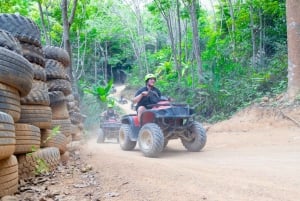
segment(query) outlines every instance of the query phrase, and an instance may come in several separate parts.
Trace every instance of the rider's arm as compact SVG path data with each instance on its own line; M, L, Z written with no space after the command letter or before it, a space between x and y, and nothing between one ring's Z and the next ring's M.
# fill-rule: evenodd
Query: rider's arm
M132 101L135 103L138 103L143 97L148 95L148 91L144 91L140 90L141 91L138 91Z
M133 101L134 103L138 103L142 98L142 97L146 95L143 95L146 93L141 92L143 93L141 93L138 95L134 97Z

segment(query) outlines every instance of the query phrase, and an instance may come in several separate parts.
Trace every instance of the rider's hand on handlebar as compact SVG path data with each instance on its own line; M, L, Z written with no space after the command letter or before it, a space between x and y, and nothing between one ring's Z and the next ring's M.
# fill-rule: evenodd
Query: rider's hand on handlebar
M147 96L149 92L148 91L144 91L140 94L142 94L142 96Z

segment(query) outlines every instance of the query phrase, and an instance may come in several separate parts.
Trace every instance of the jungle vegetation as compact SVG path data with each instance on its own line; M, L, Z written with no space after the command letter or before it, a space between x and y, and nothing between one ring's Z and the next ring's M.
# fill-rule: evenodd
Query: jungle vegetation
M143 85L143 77L147 72L155 73L158 77L157 85L163 93L174 98L177 102L186 102L197 108L198 118L204 121L214 122L227 117L255 100L265 96L273 97L288 90L288 63L286 1L282 0L209 0L205 1L187 0L77 0L70 1L64 0L3 0L0 9L0 13L17 13L29 17L37 23L41 30L43 44L67 48L65 43L69 42L69 49L72 59L70 70L74 84L74 90L81 95L83 112L88 114L91 123L96 117L95 110L95 104L90 104L90 97L83 93L85 87L94 86L105 86L111 79L116 83L124 83L130 88L134 89ZM70 30L67 34L64 25ZM69 21L64 21L65 17L69 17ZM64 38L68 35L68 41Z

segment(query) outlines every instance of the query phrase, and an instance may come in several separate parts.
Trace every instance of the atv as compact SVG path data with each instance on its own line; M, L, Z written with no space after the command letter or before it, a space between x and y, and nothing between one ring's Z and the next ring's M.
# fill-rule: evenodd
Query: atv
M105 139L116 139L118 143L119 141L119 130L121 126L121 124L119 120L113 117L106 119L101 121L100 126L100 130L99 128L98 134L97 143L104 143Z
M122 116L121 121L121 127L119 133L119 143L122 150L133 150L138 142L139 147L145 157L158 157L167 145L170 139L171 140L180 138L183 145L189 152L198 152L205 146L207 138L205 130L200 123L194 120L195 113L193 108L190 108L188 104L173 103L164 97L155 104L151 105L152 109L149 109L143 112L141 116L141 121L140 123L136 114L131 114Z

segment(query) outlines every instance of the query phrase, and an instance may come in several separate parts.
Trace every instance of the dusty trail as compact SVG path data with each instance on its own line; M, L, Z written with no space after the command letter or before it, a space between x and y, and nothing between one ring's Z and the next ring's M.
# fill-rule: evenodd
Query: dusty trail
M133 151L124 151L114 142L101 144L97 144L95 139L89 140L82 150L82 157L98 171L101 184L100 194L105 195L110 192L115 196L102 196L102 200L128 201L231 201L298 201L300 197L300 128L291 122L277 119L272 122L272 118L267 118L268 124L261 120L256 123L244 116L211 127L208 131L208 139L207 144L203 150L195 153L187 152L178 140L170 141L166 149L159 158L148 158L144 157L137 146ZM121 108L127 105L120 105ZM249 125L243 122L250 122Z
M122 104L117 101L115 103L118 107L122 109L125 114L132 114L136 112L131 109L131 101L129 100L126 104ZM112 97L117 100L119 100L121 95L121 92L125 89L125 85L117 85L115 86L116 92L113 94L111 94L111 98Z
M84 150L85 154L90 154L89 162L94 164L100 170L100 174L105 186L103 190L109 192L118 192L120 195L113 200L175 200L188 200L192 201L203 200L233 200L266 201L271 200L294 201L298 200L300 195L300 156L300 130L278 130L275 134L272 130L272 135L280 135L287 131L290 133L275 140L266 142L271 133L266 130L247 133L209 133L209 140L207 145L203 151L198 153L190 153L185 151L179 141L171 141L168 147L160 157L155 159L143 157L137 146L134 151L126 152L121 150L118 144L110 143L100 145L91 140L88 144L88 149ZM236 141L241 141L241 144L237 144Z

